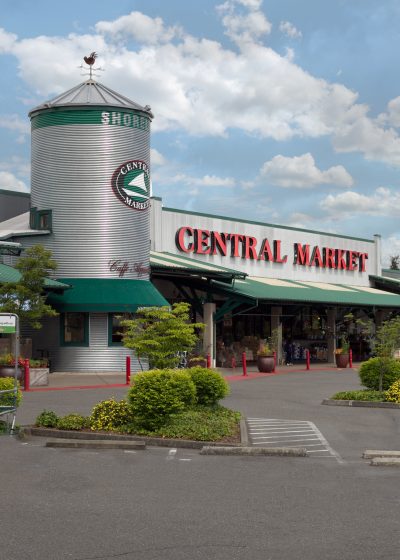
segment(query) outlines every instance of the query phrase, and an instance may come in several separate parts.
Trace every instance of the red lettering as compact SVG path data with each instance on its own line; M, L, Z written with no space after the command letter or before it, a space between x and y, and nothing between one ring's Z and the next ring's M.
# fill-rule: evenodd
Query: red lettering
M274 247L274 262L279 263L286 263L288 258L286 254L282 259L281 256L281 241L276 239L273 243Z
M335 250L332 248L327 247L323 249L323 251L325 267L334 269L336 268L335 259Z
M356 260L359 256L359 253L355 251L348 251L347 254L347 268L349 271L353 271L358 269L358 264L357 266Z
M263 240L261 248L258 256L258 260L264 260L272 262L274 262L274 257L268 240L267 238Z
M308 244L304 245L302 245L299 243L295 243L294 246L294 264L309 266L310 264L310 257L309 255L310 247Z
M227 254L226 234L224 233L220 233L212 231L211 234L211 242L212 254L215 255L217 254L217 249L222 256L226 256Z
M359 253L359 267L362 273L366 271L366 261L368 258L368 253Z
M187 248L185 245L185 236L187 233L188 237L192 237L193 235L193 229L189 227L185 226L186 227L181 227L176 233L175 238L175 242L178 249L186 253L188 253L193 252L194 248L194 246L193 242L188 243Z
M231 241L231 256L234 257L239 257L239 242L243 242L243 240L244 236L239 234L229 234L229 237Z
M195 253L200 254L207 255L205 254L210 254L211 250L211 246L209 244L210 234L210 230L206 230L197 229L195 232Z
M247 259L252 259L257 260L258 257L256 249L257 239L253 237L250 237L246 236L245 239L244 250L244 258Z
M336 263L337 269L341 270L339 269L347 270L347 266L345 256L346 251L345 251L341 249L336 249Z
M311 262L311 266L323 267L323 260L318 246L315 246L312 253Z

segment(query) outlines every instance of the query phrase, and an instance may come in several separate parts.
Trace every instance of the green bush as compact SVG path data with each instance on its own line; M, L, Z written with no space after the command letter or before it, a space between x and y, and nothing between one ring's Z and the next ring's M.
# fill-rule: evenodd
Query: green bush
M173 370L166 369L164 370L153 370L141 373L135 376L133 380L133 384L128 393L128 401L131 405L134 414L144 427L153 428L160 425L172 414L181 412L196 402L196 388L187 371Z
M217 403L221 399L229 394L229 386L225 379L217 372L213 370L198 366L196 366L187 370L191 377L191 378L195 385L198 405L212 405Z
M39 427L43 427L56 428L58 424L59 418L54 411L48 410L43 410L37 417L35 421L35 425Z
M90 418L90 426L91 430L119 431L133 420L133 414L131 406L127 402L126 400L117 401L113 398L111 399L102 401L94 406Z
M395 381L385 393L385 400L388 402L400 403L400 379L396 381Z
M89 420L88 418L76 413L72 413L58 419L57 428L64 430L81 430L85 428L89 427Z
M15 403L18 408L22 398L22 393L19 387L19 382L18 385L18 390L16 396L16 402L14 393L10 393L0 394L0 406L14 406ZM14 389L14 377L0 377L0 390L7 390Z
M364 390L346 391L337 393L333 395L332 399L337 400L345 400L368 401L376 401L380 402L384 401L385 397L385 393L383 392L367 389L369 390Z
M388 358L375 357L363 362L360 367L359 375L362 385L370 389L379 390L379 380L381 369L383 367L383 378L382 389L387 390L396 380L400 378L400 361Z

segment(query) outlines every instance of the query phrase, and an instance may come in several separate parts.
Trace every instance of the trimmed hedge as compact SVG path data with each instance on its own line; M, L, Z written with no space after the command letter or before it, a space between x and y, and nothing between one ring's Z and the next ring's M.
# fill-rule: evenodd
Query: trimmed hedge
M72 413L58 419L57 428L63 430L81 430L85 428L89 427L89 420L88 418L76 413Z
M137 374L133 380L133 384L128 393L128 401L136 418L141 422L144 427L153 428L161 425L171 414L180 413L196 402L196 388L188 372L184 370L165 369L161 370L152 370Z
M389 389L386 391L385 396L385 400L389 402L400 403L400 379L399 379L391 385Z
M102 401L93 407L90 419L90 428L94 431L100 430L111 431L122 431L120 430L133 421L133 414L131 406L127 402L126 400L117 401L113 398L111 399Z
M373 390L379 390L379 378L382 367L384 369L382 390L387 390L396 381L400 378L400 361L392 359L375 357L368 360L362 363L359 370L359 375L362 385Z
M199 366L195 366L187 370L191 377L191 378L195 385L198 405L213 405L229 394L229 386L225 379L217 372L213 370Z
M43 410L37 417L35 421L35 425L39 427L41 427L56 428L58 423L59 418L55 412L50 410Z
M22 399L22 393L19 387L19 382L18 384L18 390L16 396L16 403L15 400L14 393L10 393L0 394L0 406L14 406L14 403L18 407ZM13 377L0 377L0 390L9 390L14 389L14 383L15 381Z

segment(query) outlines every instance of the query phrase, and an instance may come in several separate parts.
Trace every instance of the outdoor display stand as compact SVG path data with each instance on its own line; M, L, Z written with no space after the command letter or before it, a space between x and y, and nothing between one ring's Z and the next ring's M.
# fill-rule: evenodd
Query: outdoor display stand
M14 385L12 389L0 390L0 417L5 417L8 431L13 436L15 426L17 405L18 385L17 377L18 371L19 341L19 317L15 314L0 313L0 333L6 333L12 335L14 339L14 352L13 354L15 358ZM2 403L2 395L10 395L11 397L6 405Z

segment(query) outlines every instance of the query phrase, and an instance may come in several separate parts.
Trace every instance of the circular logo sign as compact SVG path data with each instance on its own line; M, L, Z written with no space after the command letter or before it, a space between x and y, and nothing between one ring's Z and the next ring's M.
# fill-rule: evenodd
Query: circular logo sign
M146 163L140 160L131 160L118 167L114 173L112 179L112 187L115 194L123 203L131 208L138 210L145 210L149 207L150 183L149 169Z

